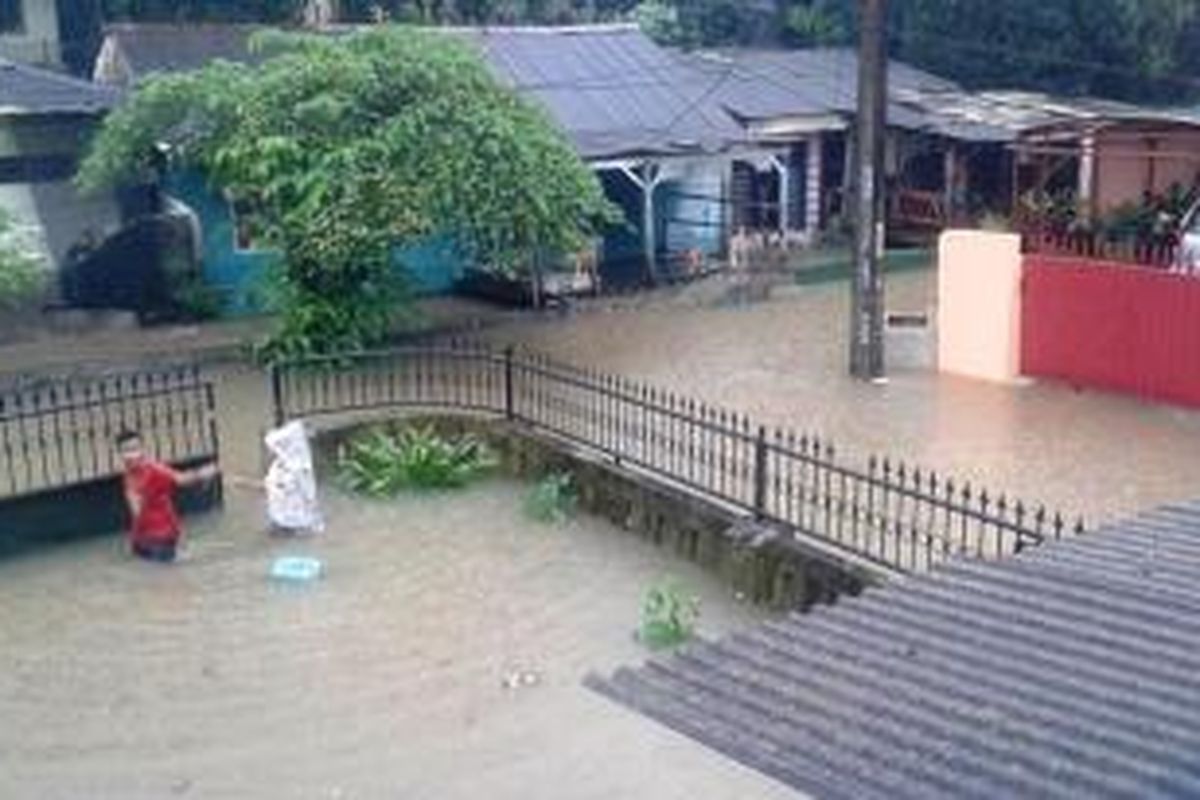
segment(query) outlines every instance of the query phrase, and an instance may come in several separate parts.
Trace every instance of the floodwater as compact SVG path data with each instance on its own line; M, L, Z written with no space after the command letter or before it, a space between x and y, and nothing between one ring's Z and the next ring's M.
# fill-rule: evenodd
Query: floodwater
M585 690L580 681L590 671L606 672L647 655L633 639L642 592L662 575L676 575L702 599L701 633L714 636L759 618L703 572L597 519L582 517L558 528L528 522L521 513L521 486L497 480L452 496L417 495L392 503L365 502L333 493L326 500L330 531L305 544L274 541L261 532L257 496L231 493L228 511L195 524L185 562L171 568L130 562L110 538L0 564L0 797L25 798L491 798L785 798L795 794ZM318 555L327 567L327 577L307 587L273 585L265 575L273 556L296 553ZM505 679L522 671L536 676L536 684L509 689Z
M846 377L849 288L846 283L777 287L767 302L729 303L730 286L717 281L650 299L631 300L564 317L529 320L492 331L495 340L522 343L569 361L634 378L751 415L757 422L830 438L849 459L865 459L869 453L898 458L1032 503L1045 503L1091 524L1163 503L1200 496L1200 413L1046 382L1020 387L1001 386L910 368L891 370L886 386L861 384ZM935 272L925 271L889 276L887 307L895 311L930 311L935 305Z
M579 683L588 671L606 672L646 655L632 639L641 593L665 572L678 575L703 598L702 632L715 636L758 618L708 575L599 520L583 517L562 528L542 527L522 518L518 485L497 480L455 496L415 496L393 504L367 503L332 493L326 498L330 533L303 546L272 541L262 533L260 496L230 488L225 512L197 522L186 562L170 569L130 562L109 538L0 563L0 798L270 798L783 798L794 794L588 692ZM827 437L851 460L875 451L1099 521L1167 501L1200 496L1200 414L1051 384L1001 387L914 370L894 370L887 386L863 385L845 378L846 285L777 288L765 303L727 303L727 287L714 282L561 317L531 319L497 329L490 335L748 413L759 421ZM268 419L264 378L250 369L232 368L217 375L224 468L231 474L258 475L263 465L259 442ZM328 566L327 578L306 588L271 585L265 574L273 556L300 552L318 554ZM920 311L932 306L932 272L890 278L889 308ZM516 670L537 674L537 685L512 690L501 685Z

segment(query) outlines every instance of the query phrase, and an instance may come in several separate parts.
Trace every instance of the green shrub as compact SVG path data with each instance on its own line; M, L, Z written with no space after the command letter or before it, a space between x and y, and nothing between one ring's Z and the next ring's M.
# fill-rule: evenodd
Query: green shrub
M0 208L0 310L15 310L32 298L36 297L45 287L48 276L47 262L33 238L32 232L19 226L9 212Z
M405 427L397 429L376 428L355 436L344 447L339 458L339 473L342 483L351 491L375 497L392 497L407 489L432 489L461 487L482 476L496 465L496 459L484 443L475 437L468 435L452 438L441 437L430 427Z
M572 475L568 472L556 472L543 477L531 490L525 499L525 510L528 516L537 521L550 524L562 524L573 516L577 507L578 497Z
M690 639L694 632L696 622L699 616L699 600L695 597L686 597L683 588L673 580L665 580L651 587L643 600L638 638L651 648L662 649L676 646Z

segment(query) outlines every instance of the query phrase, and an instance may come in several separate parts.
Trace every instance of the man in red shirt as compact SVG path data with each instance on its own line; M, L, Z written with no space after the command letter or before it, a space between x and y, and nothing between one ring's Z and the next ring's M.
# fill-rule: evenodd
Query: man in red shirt
M130 539L131 549L135 555L148 560L167 563L175 560L178 543L182 536L182 527L173 501L176 488L199 484L217 477L219 470L215 463L191 471L176 471L169 466L153 460L145 454L139 433L125 430L117 437L117 444L124 467L123 483L125 496L131 517Z

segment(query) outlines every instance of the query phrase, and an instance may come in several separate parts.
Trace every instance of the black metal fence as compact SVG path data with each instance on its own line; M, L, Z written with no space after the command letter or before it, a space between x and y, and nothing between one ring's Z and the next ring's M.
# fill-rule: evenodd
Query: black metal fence
M472 343L453 343L290 362L273 367L270 374L276 420L399 407L444 408L490 412L559 436L665 480L887 566L903 570L924 570L956 554L1001 557L1082 528L1082 521L1069 526L1062 516L888 459L870 458L863 467L846 464L829 442L751 423L749 417L625 379L557 362L539 354Z
M88 377L24 379L21 385L0 391L0 501L81 484L113 476L121 470L113 440L123 428L138 429L149 452L158 459L175 464L217 458L219 450L213 385L194 366Z

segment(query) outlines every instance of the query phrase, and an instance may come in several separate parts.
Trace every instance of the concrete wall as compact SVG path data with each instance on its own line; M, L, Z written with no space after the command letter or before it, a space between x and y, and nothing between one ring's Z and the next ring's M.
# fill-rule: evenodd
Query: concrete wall
M0 183L0 206L15 216L19 223L32 229L47 255L56 266L61 264L69 248L89 229L101 235L115 231L121 222L117 201L112 191L83 196L75 187L71 176L57 177L51 180L29 183ZM52 117L9 118L0 120L0 158L41 157L61 158L69 164L78 161L82 156L96 123L91 117L60 115Z
M578 490L581 510L607 519L619 528L649 540L716 573L753 603L783 610L804 609L818 603L832 602L841 594L857 594L882 576L838 559L828 552L809 547L784 532L764 527L738 513L638 473L584 453L562 441L521 426L485 417L409 417L406 422L431 425L444 434L470 433L485 438L497 451L507 474L533 480L555 471L569 471ZM355 426L326 430L318 435L318 450L323 469L328 469L339 444L355 432Z
M939 371L988 381L1013 382L1020 377L1021 284L1022 262L1019 236L1012 234L971 231L947 231L939 239L937 332Z
M23 0L24 29L19 32L0 34L0 56L16 61L30 64L46 66L60 66L62 59L59 36L59 24L56 4L56 0Z
M43 246L54 264L61 265L70 247L80 239L85 230L90 229L100 234L116 230L121 222L115 197L110 192L88 197L81 195L69 180L46 183L28 184L0 184L0 206L12 214L23 224L37 229Z
M84 115L69 115L62 114L50 116L24 116L0 118L0 157L10 157L26 155L67 155L79 158L86 152L87 145L97 126L96 118Z

